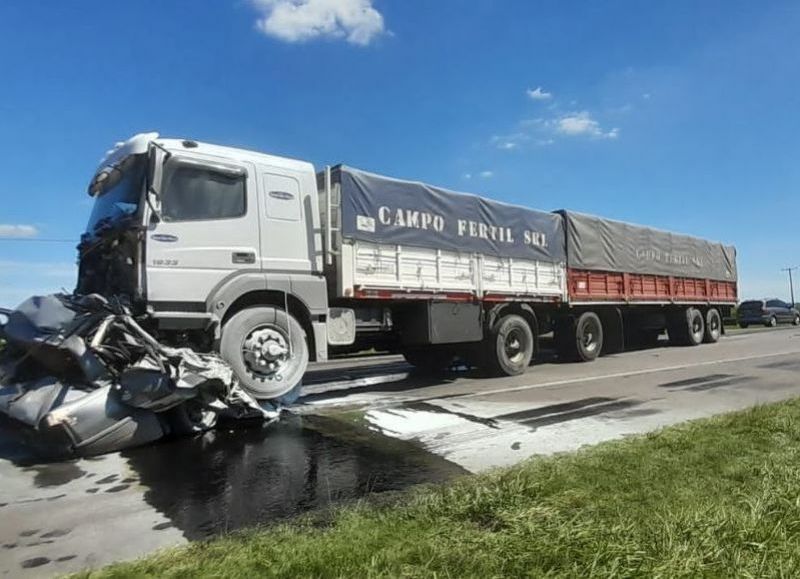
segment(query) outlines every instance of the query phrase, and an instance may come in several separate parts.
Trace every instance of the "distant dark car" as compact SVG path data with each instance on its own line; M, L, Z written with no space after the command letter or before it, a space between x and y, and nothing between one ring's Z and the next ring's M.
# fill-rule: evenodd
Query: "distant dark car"
M768 327L773 327L781 323L790 323L794 325L800 325L800 312L789 304L780 300L773 299L771 300L753 300L742 302L739 306L737 312L737 320L740 327L745 328L752 324L764 325Z

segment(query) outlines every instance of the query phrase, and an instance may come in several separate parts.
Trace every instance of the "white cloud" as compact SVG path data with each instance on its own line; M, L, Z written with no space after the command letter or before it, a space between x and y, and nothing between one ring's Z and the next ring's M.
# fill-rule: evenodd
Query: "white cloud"
M522 132L518 132L505 135L495 135L490 138L490 144L501 150L509 151L517 148L529 139L528 135Z
M349 43L364 46L384 32L384 20L382 14L372 6L372 0L251 0L262 16L257 20L257 28L266 35L288 42L301 42L319 38L343 38Z
M599 123L593 119L588 111L580 111L563 116L553 121L556 132L569 136L588 136L592 137L614 139L619 136L619 128L613 128L607 131L603 130Z
M527 89L526 94L530 99L539 101L548 100L552 98L552 93L544 91L542 87L538 87L534 89Z
M472 178L472 174L470 173L464 173L463 178L466 180L471 180Z
M24 224L0 224L0 237L24 238L28 238L37 236L39 232L36 226Z
M493 177L494 175L493 171L487 170L480 172L480 177L487 179Z

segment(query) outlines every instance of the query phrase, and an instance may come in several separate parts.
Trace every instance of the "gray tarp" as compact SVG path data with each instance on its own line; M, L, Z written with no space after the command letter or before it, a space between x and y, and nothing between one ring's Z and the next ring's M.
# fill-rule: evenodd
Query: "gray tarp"
M579 269L712 279L723 281L737 281L736 248L693 237L644 227L563 210L557 212L565 218L568 267Z
M342 226L342 237L380 243L405 245L552 262L565 262L564 235L561 218L557 215L493 201L473 195L453 192L421 183L400 180L360 171L344 166L337 166L333 171L333 182L341 184Z

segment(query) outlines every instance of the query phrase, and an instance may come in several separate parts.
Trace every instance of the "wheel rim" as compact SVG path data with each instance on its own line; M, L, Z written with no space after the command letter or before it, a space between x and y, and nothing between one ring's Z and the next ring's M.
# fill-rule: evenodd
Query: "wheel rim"
M526 344L526 337L523 331L517 328L512 328L506 335L504 342L504 352L506 357L511 363L516 364L520 363L525 358Z
M589 319L583 324L580 339L581 347L588 353L593 353L597 350L599 343L600 328L594 319Z
M290 362L290 352L288 335L283 329L272 325L262 325L250 331L244 339L242 346L242 354L247 370L257 377L281 380Z
M693 334L697 335L702 333L703 329L702 318L698 315L694 315L692 321L692 330Z
M720 318L716 315L711 315L709 322L709 330L712 336L716 336L719 333L721 324L720 323Z
M774 327L777 325L777 321L774 317L770 319L770 326Z
M188 404L193 401L187 401L186 410L186 415L193 427L203 430L211 428L216 424L217 418L215 413L202 406L199 404Z

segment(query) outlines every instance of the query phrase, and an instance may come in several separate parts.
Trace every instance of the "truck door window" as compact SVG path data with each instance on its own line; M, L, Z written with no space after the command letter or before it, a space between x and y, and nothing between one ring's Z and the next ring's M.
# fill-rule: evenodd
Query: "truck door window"
M181 221L227 219L243 216L246 210L245 174L229 173L197 165L177 161L167 166L162 192L162 216L165 221Z

